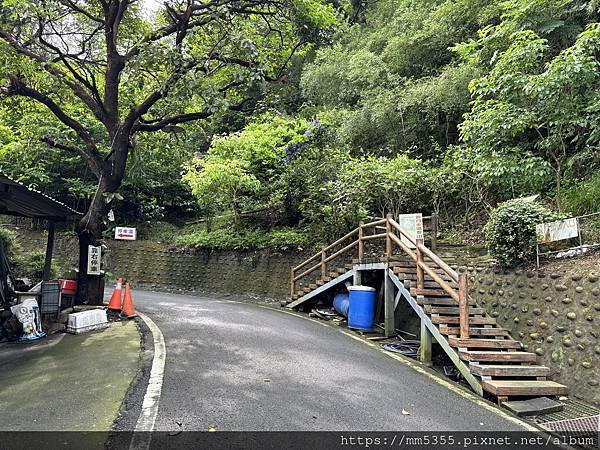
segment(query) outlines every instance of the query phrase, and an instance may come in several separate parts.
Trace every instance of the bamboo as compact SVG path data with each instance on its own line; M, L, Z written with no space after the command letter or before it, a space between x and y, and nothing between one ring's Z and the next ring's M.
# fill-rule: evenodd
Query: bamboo
M447 264L441 258L428 248L427 248L421 240L417 246L417 250L423 253L433 261L436 265L447 273L454 281L458 281L459 277L458 273Z
M331 255L325 259L325 262L328 262L334 259L347 251L353 247L358 244L358 241L354 241L349 244L335 253Z
M469 316L468 295L468 291L466 274L460 274L458 283L459 283L458 295L459 299L459 312L460 334L461 339L469 339Z

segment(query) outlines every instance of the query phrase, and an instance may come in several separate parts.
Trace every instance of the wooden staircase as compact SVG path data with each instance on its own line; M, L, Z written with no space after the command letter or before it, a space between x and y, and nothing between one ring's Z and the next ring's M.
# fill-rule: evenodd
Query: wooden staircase
M468 295L466 275L457 273L425 246L422 240L415 240L389 217L361 225L356 229L292 270L290 298L287 307L294 308L352 277L357 281L356 274L366 270L383 270L397 289L396 302L401 297L412 306L435 339L447 353L472 387L483 396L483 391L497 398L500 403L510 397L558 396L567 394L566 386L546 379L550 372L550 368L536 364L537 355L523 350L521 342L512 338L509 331L499 326L495 318L487 315L486 310ZM376 239L386 239L386 255L375 260L364 257L364 243ZM356 246L359 257L349 261L349 251ZM298 271L313 261L317 261L316 265L298 275ZM318 269L321 275L306 282L306 277ZM334 250L355 236L358 237L338 251ZM338 259L334 272L330 270L331 260ZM393 254L393 244L401 249L401 254ZM296 287L299 280L305 281L303 287ZM334 251L334 257L328 256L328 251ZM368 229L374 229L375 234L369 234ZM382 228L387 232L378 233ZM414 249L406 241L413 243Z

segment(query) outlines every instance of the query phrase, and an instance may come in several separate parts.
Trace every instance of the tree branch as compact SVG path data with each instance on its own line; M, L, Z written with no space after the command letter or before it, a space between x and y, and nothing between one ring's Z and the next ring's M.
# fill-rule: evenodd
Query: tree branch
M72 129L85 144L85 149L80 149L76 152L85 159L89 164L94 173L99 176L102 170L102 158L92 137L81 124L64 112L62 108L46 95L26 85L20 80L13 76L9 76L10 83L8 87L4 88L1 92L8 96L23 96L33 99L46 106L63 124Z

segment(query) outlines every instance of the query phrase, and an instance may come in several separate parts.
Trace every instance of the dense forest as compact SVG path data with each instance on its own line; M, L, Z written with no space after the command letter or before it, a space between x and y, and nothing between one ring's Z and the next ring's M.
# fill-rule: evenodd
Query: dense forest
M445 231L470 229L476 235L497 203L534 194L558 213L577 214L600 210L600 68L600 2L572 0L416 0L320 1L316 0L195 2L169 1L155 11L146 9L142 1L0 0L0 170L84 212L100 201L98 230L109 234L108 211L112 210L117 224L138 225L150 237L208 248L307 247L342 235L366 217L407 212L438 213ZM119 44L111 51L105 26L114 5L123 5ZM109 178L103 164L122 164L122 180ZM109 81L119 86L119 103L110 104ZM124 60L122 73L111 81L113 66Z

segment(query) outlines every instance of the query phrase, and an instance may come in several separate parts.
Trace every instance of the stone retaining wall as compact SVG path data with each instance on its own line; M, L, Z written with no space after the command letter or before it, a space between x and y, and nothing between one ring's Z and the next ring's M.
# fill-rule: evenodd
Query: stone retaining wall
M285 254L266 251L258 252L239 252L225 251L215 252L178 249L146 241L126 242L114 242L110 242L110 250L107 256L107 268L114 276L123 276L138 286L146 286L152 288L172 290L202 291L237 294L251 294L281 299L289 295L290 267L298 264L307 256L302 254Z
M569 386L570 395L600 406L600 276L596 273L553 273L526 271L504 272L487 268L472 268L468 269L470 294L478 299L487 312L498 320L499 325L509 330L513 337L523 342L528 350L537 354L540 362L553 370L552 379Z

